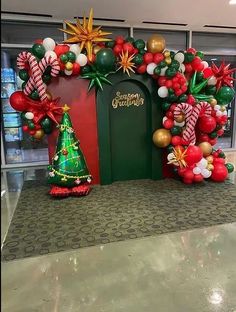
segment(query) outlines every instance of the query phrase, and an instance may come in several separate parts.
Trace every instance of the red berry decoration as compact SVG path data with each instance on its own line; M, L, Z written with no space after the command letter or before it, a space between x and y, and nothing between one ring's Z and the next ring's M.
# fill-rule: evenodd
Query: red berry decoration
M210 116L202 116L199 120L198 125L200 130L205 133L211 133L216 127L216 121L214 117Z
M224 179L226 179L228 175L228 171L225 165L224 164L216 163L214 164L214 168L212 172L211 179L212 180L216 182L222 182L226 180Z

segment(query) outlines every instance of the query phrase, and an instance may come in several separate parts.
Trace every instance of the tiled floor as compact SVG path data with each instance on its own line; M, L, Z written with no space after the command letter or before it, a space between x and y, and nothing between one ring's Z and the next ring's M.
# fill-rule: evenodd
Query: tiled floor
M188 231L92 247L73 251L57 253L44 256L2 263L2 312L9 312L129 312L236 312L236 223ZM19 196L23 180L36 179L45 175L45 170L28 170L17 173L2 173L2 240L6 232ZM227 154L228 161L236 163L236 153ZM235 182L236 173L230 175L230 179Z

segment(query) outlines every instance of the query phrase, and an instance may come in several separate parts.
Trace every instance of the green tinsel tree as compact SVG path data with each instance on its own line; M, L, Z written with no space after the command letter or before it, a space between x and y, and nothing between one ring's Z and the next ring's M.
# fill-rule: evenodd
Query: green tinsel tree
M66 104L63 108L64 113L63 114L61 122L59 126L59 131L60 131L58 139L56 152L52 160L52 163L49 167L49 172L48 181L50 184L65 187L72 187L77 186L84 182L91 182L91 175L90 175L82 152L79 146L79 141L76 137L74 131L69 114L67 112L69 109Z

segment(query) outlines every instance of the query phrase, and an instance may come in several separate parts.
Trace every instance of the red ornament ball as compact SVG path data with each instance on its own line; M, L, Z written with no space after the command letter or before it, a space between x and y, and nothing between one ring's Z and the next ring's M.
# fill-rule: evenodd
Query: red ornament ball
M122 53L122 48L123 48L121 44L116 44L113 49L113 53L114 51L115 55L118 55Z
M124 43L124 37L122 36L117 36L115 39L116 44L121 45Z
M74 75L79 75L80 71L80 65L77 63L73 63L73 67L72 72Z
M171 142L172 145L176 146L177 145L181 145L182 143L182 138L179 136L173 136Z
M168 118L169 119L166 119L163 123L164 128L167 129L171 129L174 125L174 121L173 120Z
M64 155L68 155L68 152L66 148L65 148L63 149L62 150L62 154Z
M146 64L148 64L152 62L153 62L153 54L149 52L148 52L143 55L143 59Z
M164 55L161 53L155 53L153 56L153 62L157 64L158 64L164 60Z
M69 50L69 46L67 45L62 44L64 45L56 45L54 49L54 51L58 57L63 54L66 54Z
M185 179L193 181L194 177L194 174L192 170L191 169L187 169L184 173L184 177L183 175L184 179Z
M198 183L203 181L204 179L204 177L200 174L196 174L195 176L194 174L194 178L193 181Z
M137 67L136 71L138 72L136 73L143 74L146 72L147 65L145 64L141 64L141 65Z
M14 109L17 111L23 112L21 111L26 111L28 107L27 100L27 99L23 92L21 91L17 91L13 93L12 93L9 100L12 107Z
M202 149L201 151L200 147L193 145L189 145L186 151L186 155L185 160L186 162L189 166L199 162L202 158L203 156Z
M216 121L214 117L210 116L202 116L199 120L198 125L200 130L205 133L211 133L216 127Z
M222 182L226 180L224 179L226 179L228 175L228 171L224 164L216 163L218 164L214 164L214 168L212 172L211 179L216 182Z
M132 54L134 49L133 45L129 42L127 42L123 44L123 48L124 52L128 51L129 54Z

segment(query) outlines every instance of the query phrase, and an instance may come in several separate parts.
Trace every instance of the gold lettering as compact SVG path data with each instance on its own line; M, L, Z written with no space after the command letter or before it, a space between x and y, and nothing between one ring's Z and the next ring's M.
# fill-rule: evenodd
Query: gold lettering
M144 100L139 93L133 94L127 93L129 94L121 94L121 92L117 90L116 95L112 100L112 107L115 109L119 107L128 107L132 105L137 107L141 105L144 105Z

